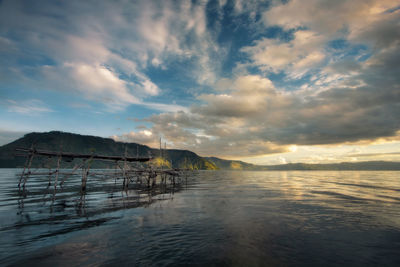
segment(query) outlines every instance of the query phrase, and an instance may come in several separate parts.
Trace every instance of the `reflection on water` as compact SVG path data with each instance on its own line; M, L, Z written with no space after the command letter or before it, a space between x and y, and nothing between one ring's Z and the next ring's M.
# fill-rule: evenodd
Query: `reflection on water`
M266 266L353 265L359 266L372 265L400 266L400 181L398 172L246 172L204 171L192 174L187 185L176 192L138 192L134 190L125 194L114 180L89 180L85 206L76 205L79 198L79 179L71 179L57 195L53 203L50 195L45 192L47 177L39 177L29 180L27 198L21 198L18 194L15 170L0 170L0 261L6 265L40 264L45 266L64 265L184 265Z

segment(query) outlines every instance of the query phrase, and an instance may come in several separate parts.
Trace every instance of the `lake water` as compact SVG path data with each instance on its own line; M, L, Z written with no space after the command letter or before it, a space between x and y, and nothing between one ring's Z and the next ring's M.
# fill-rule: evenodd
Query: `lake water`
M193 173L183 187L164 194L152 194L132 192L122 193L119 181L90 178L88 184L88 193L84 204L79 206L79 177L73 177L65 183L63 190L58 192L54 201L47 187L48 177L31 177L27 184L28 193L25 198L18 193L16 173L21 170L0 169L0 265L81 266L185 266L189 265L208 266L367 266L400 266L400 172L358 172L354 171L338 172L303 171L277 172L203 171Z

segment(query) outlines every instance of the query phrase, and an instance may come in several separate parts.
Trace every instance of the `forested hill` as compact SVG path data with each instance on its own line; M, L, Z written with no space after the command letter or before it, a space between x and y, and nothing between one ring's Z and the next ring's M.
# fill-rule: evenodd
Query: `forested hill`
M0 168L8 168L23 167L26 159L23 157L16 157L16 148L21 147L30 148L33 144L36 149L59 151L60 150L67 152L115 156L124 155L126 147L128 156L147 156L160 157L160 150L143 145L134 143L117 142L112 139L99 137L82 135L57 131L42 133L30 133L19 139L6 145L0 147ZM227 170L258 170L262 171L271 170L400 170L400 162L375 161L363 162L347 162L331 164L311 164L297 163L277 165L262 166L234 160L226 160L214 157L202 157L188 150L184 150L168 149L163 153L165 158L173 168L183 168L207 170L214 170L218 169ZM95 168L102 168L113 167L112 163L107 163L96 161L92 166ZM45 167L46 163L43 159L35 159L33 163L33 167ZM73 163L64 162L63 167L73 167Z
M33 144L36 149L59 151L72 152L74 153L106 155L113 156L124 155L126 148L128 156L148 156L159 157L160 153L159 149L154 149L144 145L133 143L116 142L112 139L99 137L82 135L57 131L42 133L30 133L19 139L6 145L0 147L0 167L5 168L24 167L25 158L15 156L16 152L15 149L21 147L30 148ZM171 163L173 168L208 169L217 169L217 167L212 163L192 152L187 150L181 150L169 149L163 153L165 158ZM92 166L96 168L101 168L112 167L112 163L108 163L95 161ZM42 167L46 164L43 160L35 159L33 163L33 167ZM71 167L73 163L63 163L63 166Z

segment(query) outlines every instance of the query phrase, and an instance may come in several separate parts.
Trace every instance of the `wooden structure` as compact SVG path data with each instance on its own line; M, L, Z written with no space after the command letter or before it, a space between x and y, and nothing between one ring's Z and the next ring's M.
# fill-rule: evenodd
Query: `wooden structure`
M105 160L116 161L139 162L145 162L149 161L153 158L151 157L138 157L116 156L110 156L91 154L83 154L63 152L58 152L43 150L39 150L32 148L26 149L28 148L17 148L16 151L21 152L27 153L32 156L35 155L40 156L57 157L61 157L67 160L67 162L69 158L71 160L76 158L85 159Z
M157 168L150 163L154 159L151 155L147 157L132 157L127 155L127 151L125 148L125 155L121 156L113 156L93 154L83 154L58 151L52 151L36 149L32 146L31 148L17 148L18 156L25 156L27 159L19 180L18 187L24 191L29 177L33 175L42 175L49 176L48 189L53 182L54 190L54 197L56 193L58 184L62 187L69 177L75 174L77 170L82 169L81 188L81 196L85 196L88 177L92 175L101 175L110 178L123 180L122 186L124 190L128 189L131 183L135 185L131 187L150 189L157 187L166 187L169 185L174 186L178 183L182 183L184 176L186 182L187 176L186 169L171 169ZM37 171L33 172L31 168L34 157L55 158L57 158L55 170L48 166L48 171ZM91 165L93 161L104 161L113 162L115 167L115 172L107 172L100 170L91 171ZM66 170L61 168L61 161L71 162L75 159L83 160L71 169ZM163 154L160 148L160 156Z

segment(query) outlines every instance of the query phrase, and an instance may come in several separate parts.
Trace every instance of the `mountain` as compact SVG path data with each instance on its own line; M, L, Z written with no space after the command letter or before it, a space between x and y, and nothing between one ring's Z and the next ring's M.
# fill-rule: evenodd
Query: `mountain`
M23 167L25 163L26 158L16 156L16 148L21 147L30 148L33 144L36 149L58 151L61 149L66 152L88 154L95 153L93 154L112 156L124 155L126 148L128 156L148 156L159 157L160 153L159 149L154 149L147 146L134 143L117 142L112 139L99 137L82 135L56 131L41 133L30 133L15 141L0 147L0 167L5 168ZM171 167L178 168L203 169L208 169L213 170L218 168L214 164L192 152L187 150L168 149L167 151L163 151L164 158L173 164ZM111 162L93 161L92 168L110 168L116 166ZM41 157L33 159L32 167L46 167L48 160ZM63 162L62 166L67 167L74 167L74 162ZM53 166L55 161L53 158Z
M400 162L375 161L357 162L348 162L325 164L314 164L298 163L294 163L275 165L256 165L240 161L234 160L227 160L221 159L214 157L206 157L206 159L214 163L219 169L228 170L246 170L269 171L275 170L278 171L303 170L400 170Z
M294 163L275 165L256 165L234 160L225 160L214 157L206 157L206 159L214 163L219 169L230 170L246 170L269 171L279 171L302 170L400 170L400 162L376 161L354 162L331 163L329 164L314 164L298 163Z
M160 150L143 145L134 143L117 142L112 139L99 137L82 135L57 131L41 133L30 133L15 141L0 147L0 168L6 168L23 167L25 163L26 158L16 156L16 148L21 147L30 148L33 144L36 149L59 151L61 150L66 152L103 155L112 156L124 155L126 148L128 156L146 156L151 155L156 158L155 163L166 162L169 167L208 170L214 170L218 169L227 170L255 170L259 171L274 170L368 170L400 170L400 162L371 161L367 162L348 162L329 164L314 164L296 163L277 165L262 166L235 160L226 160L215 157L201 157L193 152L186 150L169 149L163 152L164 162L160 157ZM33 159L32 167L46 167L48 159L42 157ZM115 166L112 162L107 162L95 161L92 165L93 168L111 168ZM63 162L62 166L66 168L74 167L75 162ZM52 159L52 166L55 166L55 158Z

